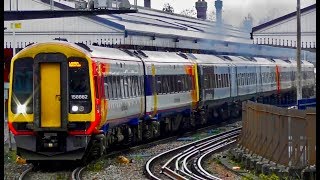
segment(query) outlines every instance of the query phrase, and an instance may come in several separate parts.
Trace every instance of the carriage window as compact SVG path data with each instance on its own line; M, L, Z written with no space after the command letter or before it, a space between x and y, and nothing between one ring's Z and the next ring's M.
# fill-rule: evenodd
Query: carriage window
M183 89L184 85L184 81L182 80L185 78L182 78L186 75L180 75L182 76L177 76L177 88L178 92L180 92L184 91L184 87Z
M171 82L173 83L174 91L172 92L178 92L178 86L177 79L177 75L172 75L171 78L172 76L172 81Z
M229 74L226 74L226 86L229 87Z
M222 86L223 88L226 87L226 81L225 74L222 74Z
M218 88L218 74L214 74L215 80L215 88Z
M120 97L121 99L125 98L124 91L125 86L124 83L124 77L122 76L120 76L120 83L119 90L122 90L120 94L121 95L117 97Z
M192 81L192 77L188 75L187 77L187 81L188 87L187 85L188 89L187 87L188 91L193 90Z
M161 88L161 78L160 80L161 76L157 75L155 76L156 82L156 90L157 94L161 94L162 93Z
M185 78L185 90L188 91L190 90L189 85L189 78L188 80L189 75L186 75Z
M128 88L128 76L124 76L124 81L123 86L124 84L124 90L123 88L124 92L123 95L124 93L124 98L128 98L129 93Z
M104 86L104 94L106 99L110 99L109 91L109 87L110 85L108 81L109 78L108 77L104 77L104 82L103 80Z
M119 98L117 96L117 79L116 81L117 77L116 76L112 76L112 83L113 87L112 85L113 93L113 98L115 99Z
M242 85L245 85L245 73L242 73Z
M135 82L134 86L135 94L138 98L139 94L139 89L138 76L134 76L134 84Z
M208 79L209 83L208 81L208 87L209 89L214 88L216 88L216 82L217 84L216 75L214 74L210 74L208 75Z
M133 97L133 93L132 80L132 76L128 76L128 87L129 93L129 97Z
M204 75L203 78L204 76L203 81L203 85L204 89L208 89L208 81L209 83L208 79L208 75Z
M168 89L167 84L167 80L166 76L162 76L162 80L161 78L162 82L162 86L161 89L162 93L167 93L168 91L167 92Z
M105 77L107 78L107 82L109 85L109 98L112 99L114 98L112 91L112 86L113 88L112 81L112 76L107 77L109 78Z
M144 77L139 76L137 77L138 89L138 94L140 97L143 93L143 90L144 86L142 86L142 78Z
M123 88L120 83L121 82L120 80L120 76L114 76L115 82L114 81L115 89L115 95L116 99L120 99L122 98L121 93L122 95Z

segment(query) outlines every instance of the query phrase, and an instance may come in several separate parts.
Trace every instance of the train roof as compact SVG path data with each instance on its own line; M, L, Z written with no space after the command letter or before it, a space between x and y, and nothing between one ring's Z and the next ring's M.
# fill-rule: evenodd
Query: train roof
M94 46L87 46L93 51L89 53L91 54L91 56L95 58L113 59L120 60L137 61L141 62L141 60L137 57L136 57L132 51L127 50L123 50L115 48L104 47Z
M229 64L230 62L224 60L219 57L214 55L202 54L195 54L187 53L186 55L191 59L195 61L200 64Z
M233 61L230 61L234 64L257 64L256 61L253 61L248 58L249 57L239 56L234 56L228 55L228 57Z
M184 58L176 53L174 52L168 52L150 51L140 51L143 53L140 53L140 57L142 57L143 61L146 62L152 62L169 63L191 63L191 60Z
M275 66L276 65L273 59L269 58L258 57L254 57L257 61L259 64L271 65Z

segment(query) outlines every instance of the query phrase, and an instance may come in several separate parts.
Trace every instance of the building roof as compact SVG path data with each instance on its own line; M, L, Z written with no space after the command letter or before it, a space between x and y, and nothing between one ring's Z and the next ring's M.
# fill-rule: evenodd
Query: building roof
M295 11L293 12L280 17L267 22L260 25L256 26L252 28L252 32L254 32L269 26L285 20L290 18L296 16L297 11ZM312 4L314 5L311 5L300 10L301 12L301 14L309 11L313 9L316 9L316 4Z
M215 22L211 21L198 19L176 14L168 13L163 11L151 9L150 8L138 7L138 13L122 14L90 16L89 18L95 21L123 31L126 31L127 35L138 35L147 36L164 37L173 38L194 39L217 40L234 42L245 43L251 43L250 37L249 33L241 30L230 25L224 25L219 29ZM58 8L63 9L74 9L74 5L71 5L70 2L59 1L55 1L54 5ZM40 0L45 3L50 4L50 0Z

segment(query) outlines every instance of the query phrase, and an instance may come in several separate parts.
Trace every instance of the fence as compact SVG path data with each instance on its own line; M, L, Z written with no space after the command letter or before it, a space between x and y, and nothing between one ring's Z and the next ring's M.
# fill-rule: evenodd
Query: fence
M303 167L309 165L315 165L316 159L316 112L315 108L304 110L280 108L275 106L256 103L248 101L249 102L243 102L242 107L243 114L242 115L243 126L241 135L238 143L243 147L248 149L250 153L259 155L278 164L294 167Z

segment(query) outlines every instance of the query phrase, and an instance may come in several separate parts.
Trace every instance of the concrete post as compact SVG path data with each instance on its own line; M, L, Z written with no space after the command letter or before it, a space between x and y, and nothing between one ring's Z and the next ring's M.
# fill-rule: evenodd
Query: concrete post
M297 101L301 99L302 99L302 95L301 78L301 23L300 6L300 0L297 0Z

